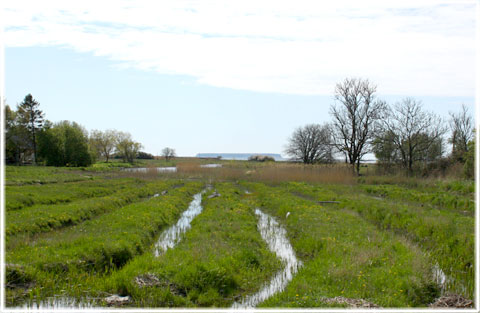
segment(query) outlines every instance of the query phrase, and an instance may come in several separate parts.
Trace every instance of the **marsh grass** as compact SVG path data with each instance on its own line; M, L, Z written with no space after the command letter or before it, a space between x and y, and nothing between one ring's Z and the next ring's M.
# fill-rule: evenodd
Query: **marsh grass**
M54 205L36 205L17 210L7 212L6 217L7 223L5 232L8 237L24 233L32 235L37 233L46 232L56 229L77 224L101 214L114 210L135 201L139 201L143 198L151 196L176 183L172 181L167 182L163 181L147 183L146 181L135 180L127 187L119 190L107 196L95 198L89 198L71 202ZM114 183L111 188L115 188Z
M222 196L208 199L208 192L203 199L204 211L192 221L192 226L175 248L168 250L157 258L151 252L133 260L123 268L106 278L106 292L132 295L134 301L133 306L154 307L230 307L234 300L254 292L281 267L274 254L270 252L256 229L257 221L251 204L242 191L230 183L214 184L214 189ZM134 277L147 273L153 274L162 281L157 287L140 287L134 283Z
M95 178L81 171L76 168L65 168L34 166L5 166L5 185L18 185L41 184L64 182L70 182L90 180Z
M155 160L135 165L149 168L145 173L126 173L118 166L79 169L36 167L7 168L7 225L6 261L20 265L20 270L8 274L21 283L16 287L6 289L7 306L45 299L89 299L104 307L103 298L112 294L131 295L133 307L227 307L246 295L256 293L281 267L280 261L268 249L257 230L254 209L260 207L285 227L296 254L304 265L285 290L263 303L264 307L328 307L340 305L325 303L325 297L341 296L358 299L362 298L385 307L426 306L439 291L430 274L431 266L436 262L451 279L447 283L447 290L472 297L474 288L473 217L462 213L463 208L471 209L465 199L473 200L475 182L401 177L353 176L350 168L341 164L306 166L297 164L177 159L173 160L179 171L175 173L158 173L153 167L172 165ZM191 228L177 246L158 258L153 256L153 245L161 230L174 223L190 200L189 196L207 182L214 185L210 193L216 190L221 196L203 200L204 211L193 220ZM135 283L135 276L153 273L161 280L158 286L141 287ZM222 163L222 168L201 168L204 163ZM317 201L339 201L340 204L318 205ZM159 192L159 197L148 199Z
M77 200L105 196L126 188L134 182L132 180L124 179L113 180L96 179L96 180L38 185L10 186L5 186L5 191L8 196L5 199L5 207L7 211L17 210L35 205L47 204L51 205L71 202Z
M361 187L366 193L388 198L394 200L400 200L406 202L415 203L424 206L428 206L455 211L473 216L475 212L475 202L473 198L473 194L465 195L464 193L451 190L447 192L439 188L428 188L422 187L413 189L395 185L362 185Z
M318 300L324 297L342 296L357 299L364 299L384 307L426 306L432 301L439 291L430 277L428 259L419 249L415 249L393 234L378 229L361 218L356 212L335 207L321 206L311 201L291 195L282 187L268 187L264 184L244 183L248 190L254 191L252 195L263 209L276 217L280 222L284 223L293 246L304 265L283 292L276 295L261 304L262 307L308 307L331 306ZM423 292L432 288L433 293ZM286 217L287 212L292 213Z
M350 168L343 165L306 165L287 163L275 163L271 162L267 163L253 162L230 162L222 164L224 166L217 168L202 168L199 163L183 163L177 165L178 173L179 177L190 178L207 179L217 181L231 181L239 180L258 181L272 183L277 183L291 181L297 181L317 183L328 183L351 184L355 183L355 178Z
M73 227L47 233L23 242L17 243L15 247L10 248L7 257L8 262L22 266L39 288L33 288L30 294L34 294L37 300L55 295L61 290L70 290L71 281L78 281L78 276L85 277L81 272L85 272L98 278L119 269L130 260L150 249L162 229L174 223L180 214L188 205L192 195L200 190L202 183L194 182L168 192L165 196L155 197L141 203L134 203ZM89 286L82 282L84 293L95 284ZM15 301L15 296L11 295L10 303ZM70 294L71 297L78 297L78 294ZM95 293L90 296L95 297Z
M339 207L347 208L356 212L364 219L375 225L379 228L408 238L414 244L420 246L429 257L432 264L438 263L442 270L452 279L448 282L447 291L463 294L465 297L472 298L474 290L474 219L472 215L467 216L455 209L443 208L430 204L430 197L423 198L419 196L417 201L402 201L386 198L382 201L374 198L365 192L364 188L373 188L371 186L311 185L299 183L289 183L285 185L287 190L309 196L312 200L323 200L325 195L340 202ZM416 191L419 195L423 195L421 191ZM395 185L388 188L396 189ZM403 199L400 191L399 198Z

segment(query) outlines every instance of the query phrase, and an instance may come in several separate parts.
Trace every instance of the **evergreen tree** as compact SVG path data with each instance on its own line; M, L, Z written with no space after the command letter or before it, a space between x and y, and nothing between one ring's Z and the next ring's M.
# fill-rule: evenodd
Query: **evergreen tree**
M39 108L40 103L34 99L32 95L28 94L24 99L22 103L19 104L17 108L17 112L19 120L19 124L24 127L28 130L30 136L29 140L31 144L33 151L33 162L35 165L37 158L37 134L43 125L44 119L43 112Z

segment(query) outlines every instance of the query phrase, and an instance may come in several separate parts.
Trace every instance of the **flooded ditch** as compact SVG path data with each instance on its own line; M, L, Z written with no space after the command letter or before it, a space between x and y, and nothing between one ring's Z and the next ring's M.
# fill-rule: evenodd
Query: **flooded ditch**
M169 228L160 235L159 239L155 245L155 251L154 249L155 256L159 256L169 249L174 247L181 239L181 235L185 233L191 226L191 221L198 215L202 212L203 208L201 205L202 195L206 190L201 192L194 195L194 198L189 205L189 207L182 214L180 218L177 223Z
M256 293L246 297L240 302L235 302L232 307L235 308L251 308L255 307L260 303L264 301L276 293L283 290L302 264L296 257L295 253L286 235L286 230L271 216L256 208L255 213L259 218L257 226L263 240L265 240L270 250L276 254L278 258L280 258L285 267L275 275L269 283L264 286Z
M438 264L434 264L432 271L433 278L435 283L440 287L440 292L442 296L454 290L464 296L467 296L468 292L466 286L459 282L454 279L454 278L447 275L445 273Z
M153 167L149 168L145 167L129 168L124 168L123 171L135 173L147 173L151 171L155 171L155 170L159 173L173 173L177 172L177 167L173 166L171 167ZM204 164L200 165L200 168L221 168L223 164L219 164L213 163L211 164Z
M126 168L123 170L127 172L140 173L147 173L151 170L155 170L160 173L177 172L177 168L175 167L159 167L147 168L143 167L145 168Z

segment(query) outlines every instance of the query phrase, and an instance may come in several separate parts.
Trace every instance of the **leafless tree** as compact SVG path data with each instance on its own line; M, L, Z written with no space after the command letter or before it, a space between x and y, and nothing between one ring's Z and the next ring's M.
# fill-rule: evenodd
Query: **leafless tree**
M162 151L162 155L167 161L176 156L176 153L174 149L167 147L165 147Z
M293 158L302 160L305 164L312 164L317 162L328 163L333 161L332 151L333 149L332 139L330 126L327 124L322 125L316 124L310 124L303 127L300 127L295 130L288 142L285 153Z
M446 128L442 119L433 113L422 110L422 103L412 98L405 98L400 102L395 104L394 107L388 110L388 117L383 120L383 125L386 130L394 134L391 138L393 143L400 153L400 156L403 167L407 169L410 175L413 171L413 165L415 161L426 160L431 160L442 155L442 136L446 133Z
M474 127L473 117L469 114L468 109L463 103L462 106L462 111L458 113L454 113L450 112L450 128L452 133L449 141L452 145L452 156L458 159L462 160L464 155L468 150L468 142L473 139L474 135L473 131Z
M374 130L375 123L381 116L385 110L385 102L377 100L375 94L377 87L367 80L353 78L347 79L342 82L337 84L335 90L335 98L336 104L331 106L330 113L333 117L333 128L334 142L337 149L344 154L347 161L353 168L359 175L360 163L363 156L370 151L370 143Z

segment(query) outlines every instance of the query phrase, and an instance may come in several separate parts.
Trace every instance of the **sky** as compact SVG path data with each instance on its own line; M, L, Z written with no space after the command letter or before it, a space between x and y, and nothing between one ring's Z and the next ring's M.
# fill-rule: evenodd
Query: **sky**
M329 108L334 104L334 86L348 77L366 78L377 85L377 97L392 104L407 96L421 100L425 108L448 119L448 112L457 112L464 103L473 113L475 104L475 39L476 1L409 0L397 1L202 1L17 1L5 3L0 19L3 23L2 41L5 47L5 103L15 107L29 92L37 99L47 119L56 122L63 120L75 121L89 130L115 129L131 133L134 139L144 145L144 151L158 155L164 147L173 147L179 156L193 156L198 153L283 153L287 140L296 127L311 123L330 122Z

